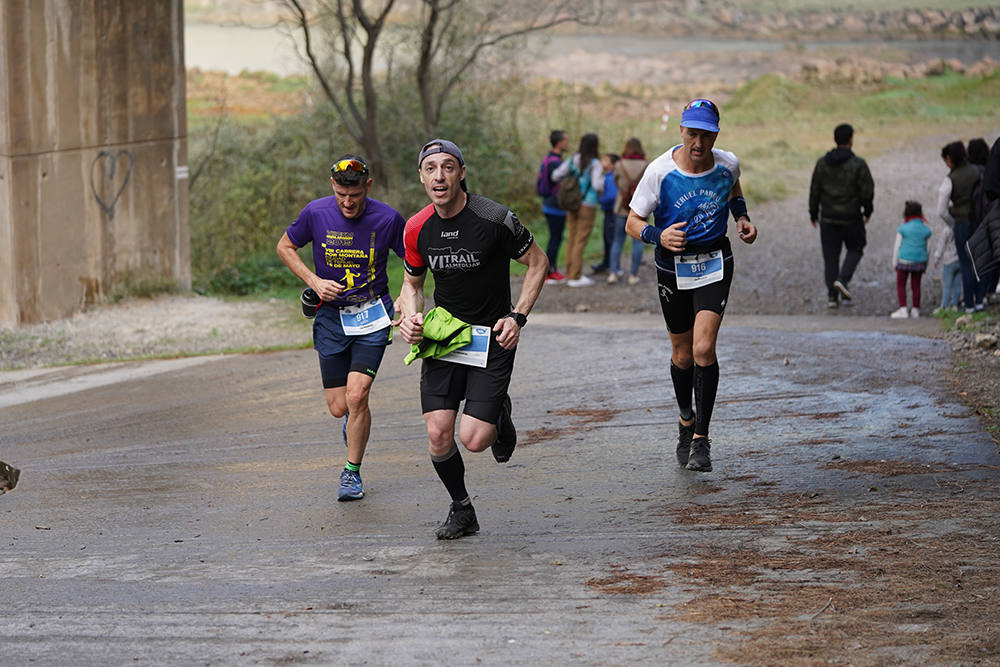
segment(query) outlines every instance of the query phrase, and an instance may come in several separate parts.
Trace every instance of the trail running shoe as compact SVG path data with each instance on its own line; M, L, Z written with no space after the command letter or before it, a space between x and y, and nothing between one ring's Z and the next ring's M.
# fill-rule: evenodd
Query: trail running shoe
M516 446L516 430L511 418L512 405L508 394L504 400L500 413L497 426L497 438L491 447L494 457L498 463L504 463L509 460Z
M452 501L447 519L436 531L436 539L454 539L473 534L479 532L479 526L473 505L461 505Z
M706 437L699 437L692 439L690 447L690 454L685 468L692 471L707 472L712 470L710 454L710 440Z
M684 467L688 463L692 439L693 439L695 427L695 421L688 425L678 422L678 428L679 432L676 450L677 459L680 466Z
M359 473L344 469L341 473L338 491L338 501L347 501L360 499L364 497L364 490L362 481Z

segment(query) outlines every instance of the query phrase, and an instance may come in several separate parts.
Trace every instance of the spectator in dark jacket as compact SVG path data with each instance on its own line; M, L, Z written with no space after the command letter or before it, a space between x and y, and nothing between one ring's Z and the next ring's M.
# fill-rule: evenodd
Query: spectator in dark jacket
M991 148L985 165L984 182L984 189L987 201L992 201L1000 198L1000 137L994 143Z
M990 201L996 198L998 193L994 191L992 194L985 189L987 184L986 173L986 167L990 158L990 148L984 138L974 138L969 140L967 147L968 161L978 169L983 185L983 192L986 202L976 201L972 204L976 212L973 216L974 226L980 224L982 216L985 216ZM996 293L998 282L1000 278L1000 270L994 269L981 274L977 274L982 284L980 289L984 294L983 302L985 303ZM1000 161L1000 154L996 157Z
M969 163L965 146L959 140L948 144L942 148L941 157L950 171L939 186L938 213L942 220L953 229L963 282L963 301L967 314L984 308L985 283L980 283L975 274L971 260L966 249L966 243L973 231L971 212L973 193L975 187L980 178L980 174L976 166Z
M836 309L841 299L849 301L851 297L848 285L861 258L866 244L866 225L873 211L874 184L869 168L863 159L853 153L853 129L848 123L835 127L834 136L836 147L817 161L811 180L809 202L810 219L814 227L819 227L825 272L825 281L828 292L828 307ZM847 249L842 265L840 259L842 247Z

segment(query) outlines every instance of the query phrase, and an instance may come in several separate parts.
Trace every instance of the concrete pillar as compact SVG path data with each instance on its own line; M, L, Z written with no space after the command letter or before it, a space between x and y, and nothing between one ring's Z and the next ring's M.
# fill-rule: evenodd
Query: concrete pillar
M3 0L0 4L0 326L10 327L69 316L105 295L122 280L168 282L189 288L190 272L182 0Z

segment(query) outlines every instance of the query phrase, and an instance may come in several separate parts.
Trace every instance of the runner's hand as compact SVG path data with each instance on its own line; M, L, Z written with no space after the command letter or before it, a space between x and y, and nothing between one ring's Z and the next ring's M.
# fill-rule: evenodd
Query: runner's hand
M400 324L403 318L400 308L398 298L393 304L394 315L393 320L391 324L394 327L398 327Z
M424 321L423 313L417 313L401 318L399 325L401 334L405 342L409 344L414 344L419 343L422 339L422 329Z
M500 346L507 350L511 350L518 344L520 331L520 327L514 319L509 317L504 317L497 321L492 330L497 333L496 339Z
M323 302L329 302L334 300L340 296L344 290L344 286L332 280L325 280L318 277L311 286Z
M666 249L672 252L681 252L686 246L686 233L681 229L689 223L686 221L682 221L669 226L662 231L660 237L660 244Z
M757 239L757 228L746 218L740 218L737 222L737 234L741 240L748 244L752 244Z

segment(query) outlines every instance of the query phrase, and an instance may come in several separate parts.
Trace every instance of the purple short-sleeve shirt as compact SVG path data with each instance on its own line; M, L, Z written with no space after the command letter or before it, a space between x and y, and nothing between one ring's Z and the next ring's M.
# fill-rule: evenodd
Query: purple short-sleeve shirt
M338 282L347 288L340 299L329 305L340 307L362 303L380 296L388 311L393 303L389 294L386 268L389 252L394 252L400 258L404 257L403 237L405 222L400 213L385 203L368 198L362 215L354 219L344 218L333 195L312 201L304 207L296 219L286 230L289 240L298 248L312 242L315 272L321 278Z

